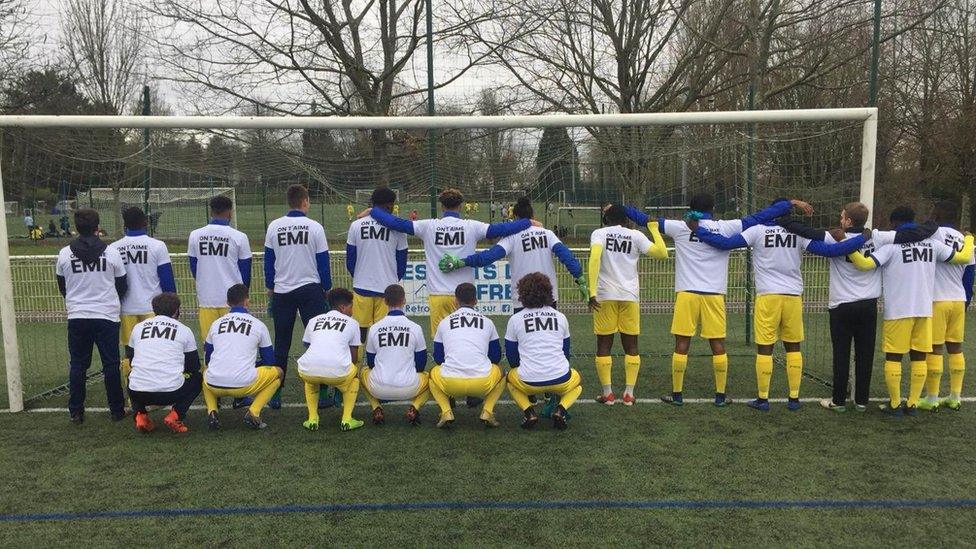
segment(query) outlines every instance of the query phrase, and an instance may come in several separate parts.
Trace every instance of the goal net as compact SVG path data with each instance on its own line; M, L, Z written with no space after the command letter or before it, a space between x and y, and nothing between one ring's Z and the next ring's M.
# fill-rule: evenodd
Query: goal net
M5 215L10 216L15 216L19 214L18 207L18 201L4 201L4 209Z
M97 208L109 240L121 235L120 209L132 205L146 208L154 220L154 234L168 242L186 317L196 316L194 285L184 253L188 232L208 222L207 201L214 196L228 196L235 203L235 226L247 234L255 251L254 288L259 287L264 232L269 222L287 212L285 189L296 182L307 186L312 196L309 216L323 224L329 236L335 285L350 286L342 252L349 223L347 206L365 207L373 190L381 184L397 190L400 216L430 218L437 192L450 186L464 194L463 216L497 222L511 213L503 210L525 195L531 199L536 217L555 229L585 265L591 232L601 224L601 208L608 203L628 202L660 217L681 218L690 197L703 191L715 196L717 216L734 219L783 196L805 198L816 210L810 224L831 226L843 204L856 199L873 206L875 109L826 109L822 110L571 116L302 118L274 117L62 117L0 116L0 177L4 198L35 209L35 223L43 228L62 219L61 209L40 204ZM53 253L67 242L52 238L39 243L52 249L6 259L0 248L0 291L10 295L15 308L2 308L9 401L0 400L0 406L17 409L25 395L30 402L59 403L58 389L66 382L65 311L53 277ZM641 308L654 333L642 347L646 355L670 356L670 338L659 328L668 324L674 298L673 259L665 261L641 260ZM809 258L805 260L808 370L829 378L829 340L826 327L827 262ZM727 299L731 339L738 340L737 352L752 355L746 342L750 278L744 253L733 254ZM498 269L477 280L493 313L506 317L507 269ZM583 327L589 319L570 276L559 267L560 307ZM422 268L410 269L404 283L416 299L427 300ZM574 351L583 356L594 353L593 342L582 332ZM265 292L253 291L253 310L267 311ZM412 242L411 262L424 262L418 243ZM17 224L8 221L10 239L24 238ZM4 265L12 266L11 277L4 277ZM410 314L427 314L419 304ZM142 128L151 129L146 142Z

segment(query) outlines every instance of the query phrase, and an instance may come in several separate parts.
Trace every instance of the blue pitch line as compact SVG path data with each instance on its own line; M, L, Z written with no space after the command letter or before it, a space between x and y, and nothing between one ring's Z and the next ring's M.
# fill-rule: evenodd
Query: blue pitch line
M26 522L67 521L91 519L144 518L312 513L379 512L445 510L461 511L474 510L547 510L564 509L575 510L608 509L669 510L702 509L822 509L826 510L879 509L884 510L965 508L976 507L976 499L929 499L925 500L623 500L507 501L449 501L288 505L245 507L148 509L14 514L0 514L0 522Z

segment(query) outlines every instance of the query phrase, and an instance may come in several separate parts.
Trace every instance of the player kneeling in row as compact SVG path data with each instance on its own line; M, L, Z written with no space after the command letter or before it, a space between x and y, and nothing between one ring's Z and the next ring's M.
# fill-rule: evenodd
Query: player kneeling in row
M394 283L384 290L384 300L389 310L388 315L371 326L367 336L366 351L367 366L360 375L363 389L373 411L373 424L384 424L385 418L380 401L407 400L412 401L406 412L406 418L411 425L419 424L419 410L430 397L428 374L424 372L427 360L425 339L421 327L407 318L403 311L406 301L403 287Z
M177 294L168 292L154 296L151 302L152 311L157 316L137 323L133 328L125 349L126 358L130 361L131 371L128 380L128 388L135 415L135 426L140 432L149 433L156 428L146 411L148 405L171 406L171 411L164 417L164 424L177 434L189 431L184 422L188 410L200 392L202 379L198 352L194 335L189 328L177 320L180 313L180 300Z
M437 426L441 428L450 426L455 420L450 401L451 398L476 397L485 399L480 419L487 427L497 427L500 423L494 418L493 408L506 388L505 378L498 364L501 359L501 350L498 333L492 321L474 309L477 302L476 287L470 283L462 283L455 289L456 310L439 323L434 339L433 361L438 364L430 371L430 391L440 407L441 413Z
M208 426L210 430L219 429L220 425L217 410L217 397L229 397L240 398L252 395L253 399L244 416L244 424L253 429L263 429L268 426L261 420L260 414L280 386L283 373L279 367L274 366L274 353L269 332L266 325L249 313L249 290L242 283L230 287L227 292L227 301L230 311L212 324L205 340L205 360L207 367L204 378L203 391L208 413Z
M342 415L340 426L341 431L350 431L363 426L363 422L352 417L360 385L357 366L359 347L361 343L360 325L351 316L353 308L353 294L345 288L334 288L328 292L327 298L331 311L309 319L303 338L307 350L298 360L299 376L304 381L308 418L303 424L306 429L316 431L319 425L318 407L320 385L334 386L342 395Z
M553 308L553 287L548 277L541 273L530 273L518 281L517 289L524 308L509 319L505 336L506 356L511 367L507 379L510 394L524 414L521 426L528 429L536 424L539 418L529 400L529 395L548 393L559 396L559 402L552 414L553 424L557 429L564 429L568 426L567 411L582 393L581 378L578 372L569 366L570 348L570 337L568 321L565 315Z

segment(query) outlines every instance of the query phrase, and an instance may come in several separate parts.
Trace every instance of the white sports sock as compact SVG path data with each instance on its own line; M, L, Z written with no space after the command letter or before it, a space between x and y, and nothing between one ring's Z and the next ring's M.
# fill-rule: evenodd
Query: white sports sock
M634 386L632 385L627 385L625 388L624 394L630 395L633 396Z
M611 385L604 385L602 386L603 396L608 396L611 392L612 394L612 389Z

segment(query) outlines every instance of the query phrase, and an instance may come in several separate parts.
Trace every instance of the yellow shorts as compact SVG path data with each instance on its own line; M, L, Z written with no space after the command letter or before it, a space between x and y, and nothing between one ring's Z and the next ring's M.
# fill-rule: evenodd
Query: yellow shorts
M216 320L229 313L229 307L200 307L198 312L200 329L200 339L205 340L209 332L210 327Z
M359 323L361 328L368 328L388 314L388 309L382 296L363 296L353 292L353 308L352 317Z
M912 317L883 321L883 349L884 353L904 354L912 350L928 353L932 351L933 331L931 317Z
M557 384L544 386L527 384L519 378L518 372L518 368L511 368L507 376L507 380L509 387L514 389L527 395L536 395L544 393L555 394L561 396L571 391L582 384L581 375L574 369L570 369L570 377L567 381Z
M763 294L756 297L755 305L754 326L754 340L759 345L773 345L779 340L789 343L798 343L804 340L804 332L802 308L802 298L798 296L775 294Z
M230 397L239 398L258 393L272 385L280 384L280 380L278 376L278 368L274 366L260 366L255 368L257 376L254 382L247 386L238 388L231 388L213 387L204 382L204 389L217 397Z
M123 346L129 345L129 342L131 333L136 324L140 322L154 317L155 315L151 313L147 314L141 315L121 315L120 320L120 341Z
M677 292L675 301L671 329L673 335L692 337L696 335L699 323L701 324L701 337L707 339L718 339L726 337L726 315L724 295L718 294L701 294L690 292Z
M429 312L431 331L431 337L436 331L437 327L442 320L456 310L456 301L454 295L430 295L428 299L429 303Z
M640 310L638 302L630 301L601 301L599 310L593 313L593 326L595 335L611 335L615 333L630 335L640 335Z
M477 397L486 397L504 378L501 368L497 365L493 365L488 376L474 378L446 377L441 375L441 366L436 366L430 370L430 384L449 396L457 398L470 396Z
M962 343L964 339L965 319L966 310L964 301L935 301L933 305L932 320L932 345L941 345L947 342L952 343Z
M327 377L306 375L299 372L299 377L306 383L317 385L327 385L335 387L344 393L347 390L352 382L357 380L359 372L358 367L351 364L345 375L338 377Z

